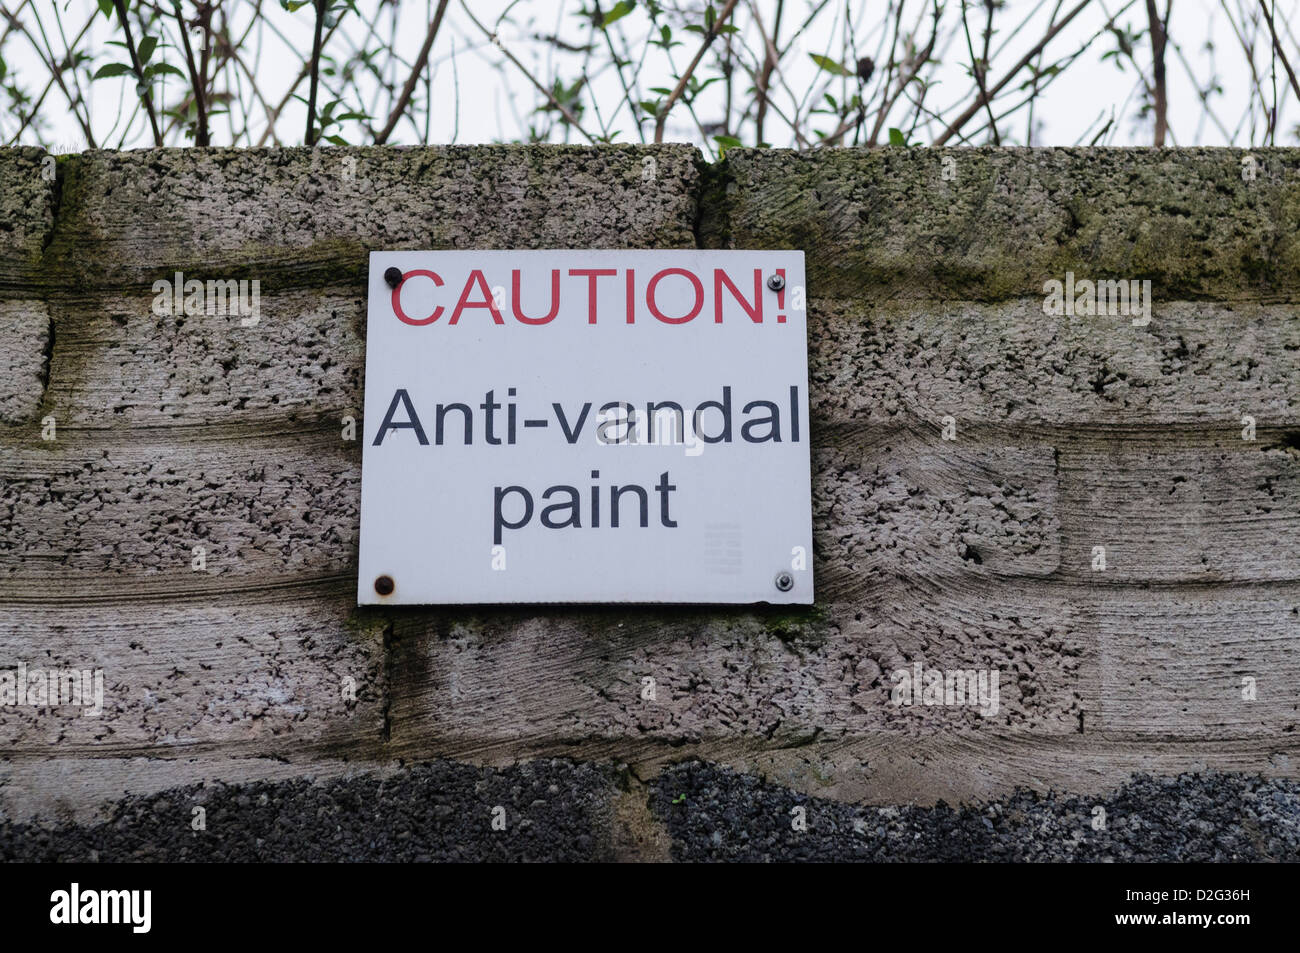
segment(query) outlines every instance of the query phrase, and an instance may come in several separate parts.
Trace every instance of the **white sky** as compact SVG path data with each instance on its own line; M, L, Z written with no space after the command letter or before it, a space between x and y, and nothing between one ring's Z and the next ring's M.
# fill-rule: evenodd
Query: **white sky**
M557 77L567 87L582 76L587 56L558 50L537 36L554 36L579 47L593 36L575 0L452 0L431 57L433 103L426 141L473 143L527 139L530 122L546 125L545 101L526 75L479 31L469 14L497 32L501 45L548 88ZM1261 102L1271 106L1276 82L1280 119L1277 144L1296 145L1300 108L1281 63L1275 62L1257 0L1174 0L1167 57L1171 145L1261 145L1266 131ZM1068 55L1102 32L1044 91L1035 107L1034 145L1071 145L1092 140L1110 122L1099 144L1150 145L1151 117L1140 117L1139 75L1133 64L1101 59L1118 44L1103 28L1112 15L1132 32L1146 28L1145 0L1093 0L1046 48L1045 66ZM878 0L785 0L781 46L811 9L824 8L784 56L772 109L800 118L806 132L834 128L834 116L805 117L826 91L842 102L858 87L855 79L834 77L815 66L810 53L851 64L863 55L883 63L882 43L893 30L895 3ZM241 43L239 52L269 105L283 99L310 51L313 19L311 5L290 13L275 0L262 0L267 23ZM376 45L387 59L391 36L399 60L412 63L426 33L435 0L406 0L396 5L357 0L358 14L346 14L325 52L345 61L378 11ZM93 68L126 59L121 48L106 44L121 33L95 12L95 0L0 0L42 43L38 20L56 57L65 53L59 27L70 39L93 17L83 48L93 53ZM88 83L84 74L78 84L89 102L92 130L100 147L151 145L147 122L135 110L134 80L104 79ZM996 15L989 78L996 83L1043 35L1053 10L1069 11L1079 0L1008 0ZM594 134L617 132L616 141L642 141L599 31L597 53L589 60L582 125ZM943 24L955 26L924 105L949 119L973 100L960 3L950 0ZM725 116L725 92L720 81L701 93L694 109L708 136L680 105L668 119L665 138L709 147ZM730 38L739 61L752 64L763 49L755 15L770 29L780 0L741 0L732 19L742 32ZM44 100L45 143L62 150L85 148L85 136L61 92L54 86ZM10 76L38 96L50 78L28 39L14 32L2 48ZM660 49L650 48L639 68L624 70L635 100L655 100L651 87L673 87L674 70ZM664 2L678 45L671 54L679 70L699 47L700 35L682 30L687 16L697 17L703 0ZM614 43L640 59L649 27L644 0L609 30ZM372 81L345 91L339 112L360 106L382 120L388 106ZM1300 52L1291 23L1298 0L1268 0L1290 59L1300 66ZM301 144L306 106L290 99L274 130L282 143ZM903 33L920 27L919 42L930 33L924 0L903 3ZM1027 143L1026 109L999 126L1005 145ZM777 147L796 144L788 124L770 114L764 138ZM390 142L426 142L422 104L417 123L402 121ZM174 21L168 21L170 33L154 57L184 68ZM268 125L262 105L253 103L251 129L237 144L257 145ZM227 0L221 5L234 24L247 24L254 0ZM985 7L975 0L968 7L972 41L979 47ZM1202 110L1198 93L1214 75L1221 90L1210 98L1217 121ZM213 145L231 143L231 119L222 115L213 121ZM219 86L249 96L249 81L231 70ZM981 115L962 130L978 145L990 140ZM0 139L11 142L19 120L10 112L0 120ZM909 124L912 111L902 102L884 126ZM1144 71L1151 61L1150 45L1144 37L1133 52ZM756 142L752 122L729 130L748 146ZM354 123L336 131L351 143L369 141ZM750 81L738 65L734 97L745 100ZM166 77L158 91L173 98L182 85L178 77ZM936 121L912 140L929 145L941 127ZM719 73L711 52L698 72L704 79ZM392 61L390 74L400 86L410 69ZM866 91L874 94L885 70L879 65ZM18 141L37 145L38 137L29 127ZM1253 68L1241 42L1254 43ZM1014 95L998 106L999 113L1021 99ZM557 126L549 138L560 142L567 132ZM168 145L187 143L175 130ZM425 82L419 83L416 102L423 103ZM641 131L651 139L653 122L645 122ZM336 97L323 89L321 104ZM1018 88L1027 71L1007 88ZM607 12L615 0L600 0ZM583 141L570 129L568 141Z

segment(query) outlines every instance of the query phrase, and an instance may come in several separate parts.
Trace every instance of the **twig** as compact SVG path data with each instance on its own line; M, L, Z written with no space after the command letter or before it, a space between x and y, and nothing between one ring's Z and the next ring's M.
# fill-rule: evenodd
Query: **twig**
M51 77L45 88L21 122L9 143L11 145L15 144L29 125L35 120L44 101L53 85L57 84L67 98L87 140L87 148L96 148L96 142L90 127L88 108L85 119L77 110L77 99L74 99L62 79L63 67L54 65L52 51L49 66ZM0 47L12 31L17 30L29 40L44 65L45 58L35 40L17 18L26 4L21 4L12 14L0 6L0 11L9 21L9 25L0 37ZM99 11L95 11L74 40L72 46L78 45L92 25Z
M127 48L132 61L132 65L140 87L144 90L140 95L144 103L154 136L156 147L162 148L163 141L148 84L145 80L142 67L132 35L126 11L124 0L114 0L114 5L125 34Z
M181 9L180 0L173 0L174 15L179 26L188 68L194 93L198 122L195 141L197 146L204 147L209 146L209 136L206 107L203 85L195 62L187 28Z
M374 142L377 146L384 144L392 133L409 104L414 89L421 74L425 71L429 56L443 19L449 0L439 0L438 6L412 70L383 128L375 134Z
M461 0L461 5L470 20L497 48L510 62L518 68L539 92L547 99L551 106L559 111L570 125L578 131L589 143L594 144L596 140L583 128L570 110L554 96L552 92L542 85L522 63L476 18L471 13L465 0Z
M1032 97L1030 101L1026 129L1026 136L1025 145L1033 147L1034 120L1034 108L1035 102L1040 92L1039 84L1042 73L1042 52L1034 65L1032 81ZM1055 4L1049 21L1049 25L1054 22L1063 4L1063 0L1055 0Z
M789 127L799 148L808 149L812 147L797 122L783 112L774 100L768 98L768 108ZM753 81L757 82L759 66L752 67L742 62L742 66Z
M314 146L316 139L315 132L316 104L319 74L319 62L322 43L322 33L326 0L315 0L316 18L313 47L310 65L310 81L306 131L305 136L305 146Z
M655 136L654 140L656 144L662 143L667 116L673 106L682 95L688 84L690 78L737 4L738 0L728 0L706 35L702 44L663 106L659 109L656 118Z
M1261 8L1267 21L1274 47L1285 68L1294 91L1300 98L1300 85L1281 45L1275 26L1273 18L1267 6L1266 0L1259 0Z
M972 64L972 72L982 101L988 112L990 126L995 146L1001 146L1000 138L988 94L985 80L987 65L987 61L978 59L974 50L970 34L967 15L967 0L962 0L961 9L961 16L963 28ZM985 37L989 36L986 30Z
M890 47L890 53L886 79L881 88L882 103L866 145L871 148L877 144L880 134L890 113L899 99L919 74L921 69L928 63L938 40L939 26L942 13L937 0L935 0L931 12L933 24L930 37L925 47L913 58L909 73L904 77L900 70L898 87L890 94L894 65L894 53L896 49L901 25L902 3L895 21L894 32Z
M1091 0L1083 0L1070 11L1064 18L1047 32L997 84L988 91L989 98L995 96L1027 65L1069 23L1088 6ZM984 106L982 95L952 122L944 132L932 143L932 147L941 147Z
M765 46L765 54L762 69L758 77L755 88L757 99L757 110L755 120L756 144L761 144L763 140L764 125L768 106L768 93L771 77L780 55L776 50L785 0L778 0L774 21L772 37L767 36L756 5L750 0L750 8Z
M1153 143L1154 147L1164 147L1168 127L1165 52L1167 39L1166 24L1162 22L1158 12L1155 0L1146 0L1146 6L1153 57L1152 70L1154 110L1155 114Z
M635 100L623 72L623 63L615 48L610 29L603 24L604 14L598 2L594 2L594 7L597 14L601 19L600 30L604 35L607 47L613 60L624 95L624 99L628 106L640 140L644 145L645 139L642 123L637 121L637 108Z

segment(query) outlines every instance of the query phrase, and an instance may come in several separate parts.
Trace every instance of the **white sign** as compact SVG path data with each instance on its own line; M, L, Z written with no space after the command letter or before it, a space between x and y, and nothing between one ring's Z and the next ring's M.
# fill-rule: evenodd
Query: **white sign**
M812 603L813 593L804 254L792 251L546 251L373 252L370 257L358 602L362 604L543 603L547 602Z

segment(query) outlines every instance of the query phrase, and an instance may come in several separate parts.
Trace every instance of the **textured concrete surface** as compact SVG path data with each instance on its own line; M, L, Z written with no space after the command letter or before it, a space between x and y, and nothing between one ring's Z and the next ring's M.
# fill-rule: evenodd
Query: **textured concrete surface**
M1118 797L1130 781L1158 800L1194 790L1172 815L1186 826L1222 800L1239 832L1259 823L1232 804L1300 771L1300 323L1299 152L1212 150L841 150L808 155L737 150L711 168L690 147L99 151L47 161L37 150L0 150L0 666L104 670L104 711L0 705L0 825L62 825L70 850L116 810L133 811L114 850L174 852L179 842L150 843L144 810L164 810L187 784L305 798L371 784L438 758L447 779L561 757L597 766L603 826L582 856L696 857L696 836L659 803L659 775L687 758L730 767L742 781L711 775L724 801L771 782L772 796L905 809L939 831L945 803L982 804ZM797 247L807 252L814 545L819 601L811 610L585 607L358 610L354 604L361 448L349 435L363 399L365 258L370 248ZM1043 281L1076 277L1152 281L1151 320L1044 314ZM999 672L999 708L896 706L893 672L913 666ZM156 313L154 284L184 278L259 281L261 316ZM512 855L470 837L464 856L577 856L544 839ZM405 847L359 840L337 841L344 854L407 856ZM464 782L448 780L452 810L478 817ZM1266 820L1284 844L1295 812ZM451 832L427 856L454 855ZM257 841L222 841L240 857Z
M0 299L23 296L22 289L31 285L38 278L40 257L52 234L59 187L55 158L34 147L0 148Z
M1300 335L1293 305L1253 302L1245 289L1225 289L1217 300L1168 300L1153 291L1152 323L1136 328L1126 316L1056 317L1043 314L1042 282L1006 300L987 302L942 297L942 289L927 279L910 284L911 297L892 298L880 287L865 281L846 295L825 295L812 278L809 353L814 417L880 426L918 419L939 430L943 416L952 415L961 431L971 427L1005 429L1023 435L1029 428L1096 428L1114 436L1155 427L1204 428L1239 437L1241 415L1251 412L1260 428L1295 428L1300 422L1300 375L1296 374ZM1076 275L1096 280L1138 274L1125 269L1097 270L1080 263Z
M220 270L223 277L259 278L271 290L362 278L370 249L608 247L693 247L698 154L690 147L667 145L647 148L507 147L490 146L144 150L129 152L88 152L63 160L59 221L44 261L79 276L81 286L128 289L167 275L159 266L191 272Z
M49 312L42 301L11 301L0 298L0 330L9 340L0 350L0 425L15 425L28 422L35 416L44 395L49 367L49 353L52 343L52 329Z
M384 730L384 624L371 618L340 628L335 621L350 612L347 597L305 599L291 595L271 602L231 596L188 600L179 604L124 603L110 613L97 606L53 604L0 614L0 641L5 646L6 669L24 660L29 670L100 669L104 672L103 713L91 717L83 707L67 704L50 708L22 705L0 709L0 745L7 754L102 755L111 752L125 756L168 750L178 755L194 747L228 746L234 750L300 753L315 749L342 749L364 754L377 745Z

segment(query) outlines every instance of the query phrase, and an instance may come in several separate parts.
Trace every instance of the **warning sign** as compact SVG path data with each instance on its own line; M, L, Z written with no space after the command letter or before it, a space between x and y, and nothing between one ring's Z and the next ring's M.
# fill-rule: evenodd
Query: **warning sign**
M374 252L370 258L358 603L364 604L542 603L547 602L811 603L813 598L804 254L790 251L545 251Z

